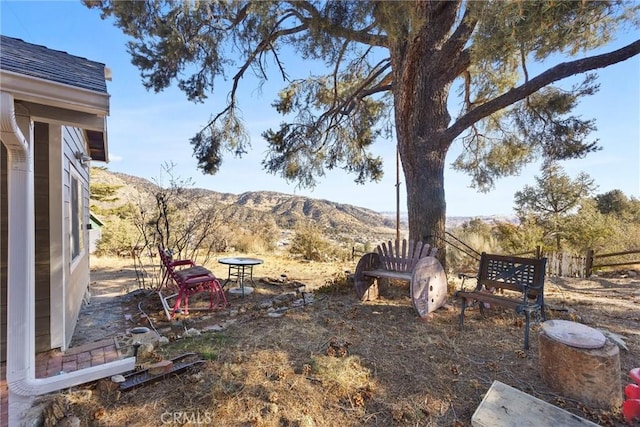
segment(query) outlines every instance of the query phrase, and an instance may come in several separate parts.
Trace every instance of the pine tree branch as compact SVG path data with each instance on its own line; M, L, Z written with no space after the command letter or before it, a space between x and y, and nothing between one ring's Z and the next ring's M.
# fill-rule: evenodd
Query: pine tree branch
M525 83L473 109L462 116L445 131L442 137L446 140L452 140L458 136L476 122L531 95L542 88L562 79L578 74L612 65L626 60L640 53L640 39L622 48L608 53L559 64L551 68Z

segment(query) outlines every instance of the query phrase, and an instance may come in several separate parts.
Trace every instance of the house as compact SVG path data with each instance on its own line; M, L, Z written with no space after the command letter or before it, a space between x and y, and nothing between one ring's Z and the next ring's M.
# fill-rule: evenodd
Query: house
M102 228L104 224L99 218L92 213L90 213L89 222L89 253L91 254L95 253L98 244L102 237Z
M109 96L106 85L108 70L103 64L10 37L0 36L0 249L0 357L6 361L6 380L9 390L9 425L15 425L36 396L133 369L135 358L129 358L48 378L35 378L35 352L56 348L66 349L70 342L89 280L89 160L108 161L106 117L109 113Z

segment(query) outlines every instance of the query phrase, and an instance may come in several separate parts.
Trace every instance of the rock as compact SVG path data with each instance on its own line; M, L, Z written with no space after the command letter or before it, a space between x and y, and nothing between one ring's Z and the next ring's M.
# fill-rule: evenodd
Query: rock
M111 381L115 383L121 383L125 381L125 377L122 375L115 375L111 377Z
M169 343L170 341L167 337L163 336L161 336L158 340L158 344L160 344L160 345Z
M272 305L272 301L266 301L259 304L259 306L260 309L266 309L264 310L271 308L273 304Z
M273 311L268 313L267 312L267 316L273 318L279 318L283 316L284 314L284 312L279 312Z
M198 330L194 328L190 328L192 329L187 330L184 335L186 337L193 337L201 335L201 332Z
M67 416L65 416L65 417L58 421L57 426L60 427L79 427L81 423L79 418L75 416L71 415Z

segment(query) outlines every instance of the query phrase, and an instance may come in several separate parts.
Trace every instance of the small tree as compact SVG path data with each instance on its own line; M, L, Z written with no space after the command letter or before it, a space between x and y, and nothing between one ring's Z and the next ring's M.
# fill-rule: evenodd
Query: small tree
M316 225L312 223L298 226L295 231L295 235L292 241L290 251L292 254L301 255L304 259L312 261L324 261L328 258L331 247L331 245L323 236L322 230Z
M186 191L187 187L192 185L192 181L188 179L182 179L173 175L174 164L168 162L162 166L169 179L169 185L164 187L161 179L156 180L157 187L147 189L147 198L139 200L139 214L136 219L136 224L141 234L145 246L152 250L158 244L165 248L170 248L174 250L176 255L183 258L197 259L199 255L204 257L203 263L207 261L220 245L211 237L224 222L221 213L214 204L201 199Z
M556 249L561 251L561 244L568 231L570 224L567 220L570 215L576 212L584 198L588 197L595 188L594 182L586 173L580 173L573 181L557 163L551 163L544 166L541 177L535 177L536 186L525 186L523 190L515 193L515 211L522 220L529 217L534 218L535 222L545 230L545 239L554 239Z
M498 224L496 228L496 232L502 248L508 253L515 254L528 252L532 250L537 246L543 244L544 229L536 222L535 218L529 217L521 217L518 225L504 222Z
M629 200L621 190L616 189L602 194L596 195L594 198L599 211L604 214L614 213L620 215L629 208Z
M586 198L582 201L578 212L570 217L570 221L567 221L566 234L566 241L578 252L583 253L588 249L592 249L598 252L603 250L610 251L618 250L616 247L618 241L615 237L621 228L619 219L615 215L601 213L597 207L593 199Z

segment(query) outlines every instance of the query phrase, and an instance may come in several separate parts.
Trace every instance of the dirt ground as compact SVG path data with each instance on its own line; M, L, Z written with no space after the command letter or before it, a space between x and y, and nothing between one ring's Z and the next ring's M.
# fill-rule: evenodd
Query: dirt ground
M351 426L362 425L465 426L495 379L601 425L625 426L619 407L596 409L554 393L540 377L537 335L541 325L533 325L531 349L523 352L523 321L512 312L493 307L483 320L476 308L468 311L463 332L458 328L459 303L451 295L448 308L439 308L428 322L420 319L412 307L407 284L394 284L381 299L363 303L357 300L344 270L355 270L355 263L304 263L289 258L257 254L266 261L254 270L255 292L247 296L229 295L230 307L212 312L194 310L171 321L166 318L156 293L149 289L155 285L154 268L145 268L143 288L135 277L143 277L130 260L92 259L92 302L83 309L72 345L124 334L134 326L148 326L170 340L139 360L141 366L193 350L206 361L201 367L123 393L95 382L50 397L62 411L49 411L49 424L60 420L62 414L79 419L84 426L216 425L223 426ZM589 279L547 278L545 292L548 319L572 320L619 335L627 348L620 351L622 387L628 382L627 371L640 365L640 275L633 271L629 274ZM215 262L208 265L218 277L226 278L226 267ZM194 308L206 307L206 301L194 297L189 305ZM459 286L451 276L451 290Z

